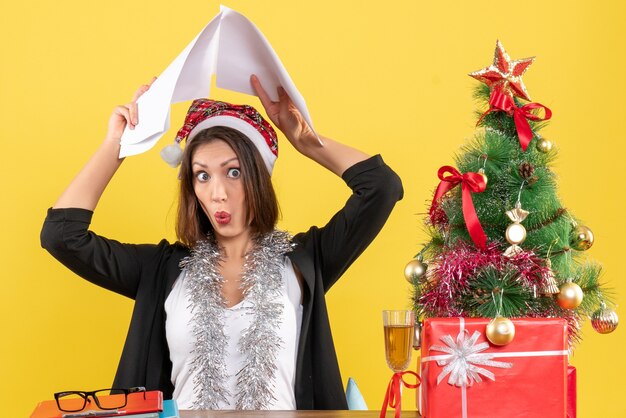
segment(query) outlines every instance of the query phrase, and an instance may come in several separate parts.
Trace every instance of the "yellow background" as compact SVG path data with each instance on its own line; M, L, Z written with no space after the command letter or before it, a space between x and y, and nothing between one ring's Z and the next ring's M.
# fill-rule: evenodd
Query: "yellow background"
M421 229L422 215L437 183L436 170L447 163L474 130L473 80L465 74L491 64L496 37L500 39L513 59L536 55L537 59L524 78L531 97L555 111L552 123L544 132L561 150L555 167L564 204L595 231L596 242L588 255L605 264L604 280L616 289L617 299L626 297L624 274L624 123L626 12L623 2L558 1L536 2L316 1L230 1L226 5L245 14L265 33L307 101L317 131L371 153L380 153L403 179L405 194L379 237L327 296L343 377L355 377L370 408L379 409L390 372L385 365L380 311L408 307L410 289L403 276L404 265L419 249L426 236ZM26 417L38 402L63 389L94 389L110 385L117 364L132 306L131 301L98 288L74 276L39 247L39 231L47 209L102 140L111 108L129 100L138 85L159 74L220 9L217 1L49 1L35 0L27 2L4 2L0 19L0 103L1 265L0 416ZM158 149L170 142L183 117L186 104L174 106L171 130L153 151L126 161L101 200L92 226L97 232L126 242L155 242L164 236L173 239L176 173L159 160ZM348 191L340 180L300 155L284 139L274 178L284 217L279 226L294 232L325 222L347 197ZM583 340L570 361L578 367L579 417L616 417L625 415L623 347L626 343L625 325L607 337L594 332L587 321ZM254 98L214 89L211 97L258 104Z

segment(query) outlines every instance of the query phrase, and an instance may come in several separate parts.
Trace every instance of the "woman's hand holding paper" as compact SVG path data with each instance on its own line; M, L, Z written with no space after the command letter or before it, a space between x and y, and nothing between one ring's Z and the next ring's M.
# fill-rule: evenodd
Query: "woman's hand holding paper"
M321 147L316 135L309 126L286 92L281 86L278 89L279 102L272 101L256 76L252 74L251 79L251 83L265 110L267 115L272 122L285 136L296 149L305 154L307 153L304 148L308 146Z
M147 91L156 79L156 77L153 77L149 84L145 84L140 86L129 103L115 107L115 108L109 120L107 134L105 140L108 141L112 141L118 144L126 126L128 125L131 130L138 124L137 100Z

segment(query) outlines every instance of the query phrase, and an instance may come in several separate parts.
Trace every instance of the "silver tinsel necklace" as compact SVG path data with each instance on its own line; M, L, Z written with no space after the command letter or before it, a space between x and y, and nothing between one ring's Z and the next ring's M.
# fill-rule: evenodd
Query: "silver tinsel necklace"
M283 305L277 300L281 293L282 275L285 254L294 248L286 232L275 230L256 239L252 250L246 254L242 274L241 288L245 299L251 303L252 320L248 328L243 331L237 348L245 357L245 363L237 374L236 410L256 410L267 409L275 398L273 392L277 353L283 342L278 334L283 309ZM225 386L227 378L226 357L227 337L224 330L226 301L222 293L224 278L218 271L222 256L215 239L210 238L196 244L190 255L181 261L180 266L186 271L192 316L191 327L196 340L190 372L194 375L194 407L198 409L219 409L219 402L227 403L227 396L232 395Z

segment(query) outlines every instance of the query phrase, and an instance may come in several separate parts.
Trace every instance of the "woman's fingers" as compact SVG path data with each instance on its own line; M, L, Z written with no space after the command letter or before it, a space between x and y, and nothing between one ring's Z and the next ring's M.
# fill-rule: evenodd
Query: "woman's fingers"
M274 102L272 101L260 82L256 75L252 74L250 79L253 88L255 92L259 98L262 104L266 110L272 106Z
M129 104L121 105L115 107L113 111L109 120L108 127L107 138L115 141L119 141L123 133L125 127L127 126L131 129L134 129L134 125L130 121L131 117L130 113Z
M134 129L135 124L133 121L133 112L136 119L136 110L137 108L136 103L129 103L129 104L117 106L114 112L124 118L126 123L130 129Z
M280 100L286 99L290 101L291 100L284 88L282 86L278 86L277 88L277 92Z
M137 101L145 92L149 90L151 86L157 78L153 77L150 82L139 87L139 89L134 94L131 102L123 105L116 106L109 120L107 138L119 141L125 128L127 127L132 130L136 127L139 121L138 118L138 108Z
M138 108L137 103L133 101L133 102L126 105L128 112L129 117L127 118L127 122L130 121L129 124L130 129L134 129L134 128L138 123Z
M149 90L151 86L158 77L153 77L149 84L145 84L139 87L133 96L131 103L125 105L129 112L130 124L130 129L134 129L134 126L138 124L138 110L136 101L147 91Z

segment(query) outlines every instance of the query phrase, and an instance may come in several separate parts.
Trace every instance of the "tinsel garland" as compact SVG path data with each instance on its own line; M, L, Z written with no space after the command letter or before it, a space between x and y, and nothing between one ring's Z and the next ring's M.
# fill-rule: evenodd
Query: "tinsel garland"
M472 316L464 308L460 301L460 297L467 289L469 280L486 267L490 266L501 271L509 267L514 267L518 273L518 280L530 288L542 286L547 270L542 259L531 252L524 251L512 257L505 257L498 243L489 243L484 250L480 250L470 243L458 240L454 245L446 247L430 262L428 283L418 293L416 302L421 311L428 316L440 317L457 316Z
M294 248L286 231L275 231L255 239L254 248L245 256L241 285L244 297L252 306L250 313L253 318L249 326L241 335L238 349L245 357L245 363L237 375L236 409L245 410L267 409L275 398L273 392L277 353L283 342L277 332L280 325L283 306L277 299L280 295L285 254ZM228 377L225 361L227 337L224 331L224 313L227 305L222 293L224 279L218 270L223 255L213 237L195 244L190 256L182 260L180 266L184 269L189 280L188 289L192 314L191 326L196 339L191 370L194 375L194 409L218 409L220 402L228 403L227 397L232 395L224 385Z
M484 250L477 249L471 242L459 240L453 244L441 248L429 261L427 277L416 285L414 299L415 308L420 316L431 317L480 317L478 312L470 310L464 302L464 298L470 291L471 285L482 272L489 268L494 269L503 276L510 271L516 271L515 280L538 299L543 297L536 292L545 286L550 270L546 265L545 260L531 251L523 251L510 257L505 256L499 243L495 242L488 243ZM570 346L579 338L580 328L580 319L576 312L562 309L546 300L546 303L526 303L526 310L521 315L531 317L561 317L567 320Z

